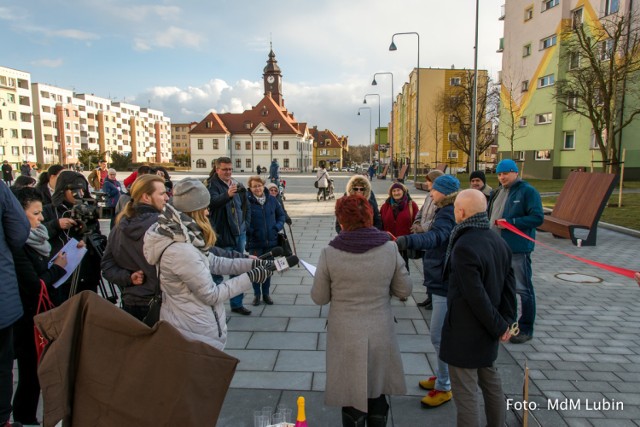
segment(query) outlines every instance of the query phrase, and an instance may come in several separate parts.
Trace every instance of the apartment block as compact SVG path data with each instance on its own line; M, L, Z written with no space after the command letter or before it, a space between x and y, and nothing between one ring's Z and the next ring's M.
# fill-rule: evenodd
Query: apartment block
M36 150L34 136L34 128L32 110L32 102L30 89L31 83L30 73L0 66L0 161L8 160L15 169L25 160L32 163L36 163Z
M171 145L172 157L175 162L176 156L190 156L190 150L189 133L197 124L197 122L193 122L189 123L171 123Z

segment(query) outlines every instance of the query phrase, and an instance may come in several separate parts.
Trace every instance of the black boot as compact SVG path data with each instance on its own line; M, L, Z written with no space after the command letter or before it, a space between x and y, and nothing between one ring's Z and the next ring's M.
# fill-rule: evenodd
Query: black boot
M367 427L386 427L388 415L389 407L388 403L385 395L382 395L377 398L372 399L368 399L368 406Z
M353 408L347 408L349 409L342 408L342 427L365 427L367 419L367 414L356 410Z
M371 415L371 414L367 416L367 427L386 427L387 423L387 415Z

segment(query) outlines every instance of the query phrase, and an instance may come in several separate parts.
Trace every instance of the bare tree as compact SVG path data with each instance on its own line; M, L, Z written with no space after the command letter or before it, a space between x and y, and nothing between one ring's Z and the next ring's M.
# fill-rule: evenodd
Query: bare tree
M520 122L523 111L522 106L522 100L518 96L518 92L523 90L522 85L524 81L515 81L507 76L503 76L503 80L501 83L500 104L501 110L499 113L499 134L506 138L509 142L510 146L511 158L515 158L515 147L516 141L527 136L527 131L526 123L522 124Z
M459 84L447 93L443 94L435 107L449 117L450 127L457 130L455 137L449 138L452 145L470 156L472 125L472 118L471 114L473 99L474 74L472 70L467 70L461 79ZM486 74L479 74L480 78L478 82L476 133L476 152L478 156L486 151L494 141L494 137L491 124L495 122L497 115L497 108L493 107L499 101L499 91Z
M619 150L614 141L621 136L622 130L631 123L640 112L640 90L638 86L640 82L640 40L638 30L638 14L634 12L612 14L595 21L583 22L582 13L575 12L571 24L564 28L562 34L561 65L566 71L565 76L556 82L556 100L569 112L586 118L592 125L594 136L605 166L609 163L619 170ZM625 97L631 98L634 102L625 102Z
M440 104L437 103L432 114L427 118L429 128L433 135L435 144L435 149L433 166L435 169L438 165L438 149L444 133L444 126L442 122L444 114ZM436 99L442 99L443 95L439 94ZM440 155L442 155L442 151L440 151ZM444 149L443 145L441 148Z

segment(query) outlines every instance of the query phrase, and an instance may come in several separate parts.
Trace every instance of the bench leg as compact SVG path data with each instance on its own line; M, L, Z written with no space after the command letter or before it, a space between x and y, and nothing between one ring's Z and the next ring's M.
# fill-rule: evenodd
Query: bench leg
M589 229L586 239L582 239L581 246L596 246L597 230L597 225ZM577 246L577 237L575 236L575 232L576 228L584 229L584 227L570 227L570 234L572 243Z

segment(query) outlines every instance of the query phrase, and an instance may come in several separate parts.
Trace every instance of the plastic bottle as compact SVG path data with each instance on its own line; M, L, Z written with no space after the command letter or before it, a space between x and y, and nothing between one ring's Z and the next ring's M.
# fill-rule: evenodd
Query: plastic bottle
M303 396L299 396L297 400L297 408L298 406L297 418L296 422L295 427L308 427L307 420L306 422L305 405L305 400Z

